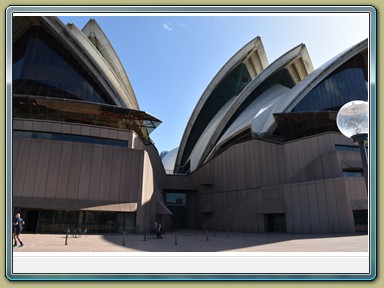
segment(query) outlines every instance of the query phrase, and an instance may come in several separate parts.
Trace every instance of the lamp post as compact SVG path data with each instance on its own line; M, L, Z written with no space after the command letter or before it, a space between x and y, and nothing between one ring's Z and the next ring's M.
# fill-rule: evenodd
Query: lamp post
M368 103L364 101L359 101L357 100L349 102L342 106L337 115L336 121L339 129L342 134L351 139L359 144L361 158L363 166L363 170L367 191L368 193L368 172L367 155L365 147L365 143L368 139Z

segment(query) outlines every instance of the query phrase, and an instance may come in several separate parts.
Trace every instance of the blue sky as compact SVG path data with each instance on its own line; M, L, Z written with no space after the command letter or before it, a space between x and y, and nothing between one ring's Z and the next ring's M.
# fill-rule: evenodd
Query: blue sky
M220 15L200 16L73 16L58 17L65 23L73 22L80 30L91 17L95 19L110 41L121 61L131 82L141 109L161 119L163 123L150 135L159 152L171 150L179 145L185 128L196 104L209 83L224 64L241 48L255 37L260 35L270 64L288 50L302 43L306 44L315 69L344 50L369 37L369 19L367 14L303 14L291 16L280 14L273 16L236 16Z

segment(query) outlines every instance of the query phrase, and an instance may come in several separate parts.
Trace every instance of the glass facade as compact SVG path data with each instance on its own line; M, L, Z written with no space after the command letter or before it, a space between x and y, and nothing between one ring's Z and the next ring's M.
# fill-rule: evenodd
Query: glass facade
M13 138L22 138L43 139L61 141L77 142L86 143L106 145L122 147L128 147L128 141L112 139L96 137L87 136L56 133L38 132L27 131L23 131L13 130Z
M113 212L91 211L80 211L58 210L43 210L19 208L15 208L14 210L21 213L25 222L25 232L44 233L64 233L69 229L71 233L76 229L80 231L87 231L87 233L120 233L124 232L131 233L135 233L140 228L136 226L136 214L131 212Z
M13 43L13 65L12 69L13 79L13 94L24 95L35 95L61 98L82 100L92 102L108 104L114 104L114 102L101 87L90 73L86 71L80 61L68 52L63 44L54 39L49 33L42 28L37 26L33 26Z
M367 101L368 97L368 88L366 65L361 54L359 54L341 66L305 96L291 112L309 112L329 110L332 111L338 111L344 104L353 100L358 100Z
M135 131L138 136L145 141L150 141L149 134L157 127L161 124L161 121L153 116L141 111L110 105L106 105L67 99L60 99L47 97L31 96L17 96L13 95L13 117L17 118L38 119L62 122L79 123Z

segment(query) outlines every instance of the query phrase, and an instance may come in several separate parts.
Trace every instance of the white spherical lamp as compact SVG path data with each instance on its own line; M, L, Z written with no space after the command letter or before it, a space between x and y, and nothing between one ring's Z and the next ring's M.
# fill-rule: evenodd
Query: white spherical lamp
M351 101L342 106L337 115L337 125L341 133L347 137L350 138L355 135L362 134L368 134L368 103L364 101Z

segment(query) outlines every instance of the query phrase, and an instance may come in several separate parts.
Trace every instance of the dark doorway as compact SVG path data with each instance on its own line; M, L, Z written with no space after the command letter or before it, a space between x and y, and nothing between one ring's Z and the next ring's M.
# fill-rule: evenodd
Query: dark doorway
M285 214L279 213L281 214L264 214L265 230L265 232L286 232L286 225Z
M368 210L353 210L354 220L355 227L355 231L358 233L368 233Z
M30 232L37 233L38 225L39 214L39 210L27 210L27 212L24 218L22 217L24 219L25 223L25 224L24 228L26 232Z

